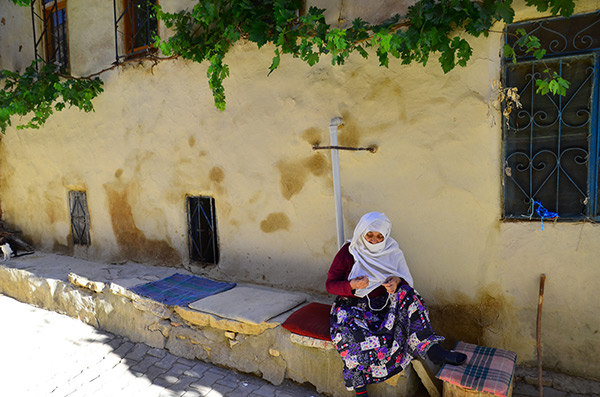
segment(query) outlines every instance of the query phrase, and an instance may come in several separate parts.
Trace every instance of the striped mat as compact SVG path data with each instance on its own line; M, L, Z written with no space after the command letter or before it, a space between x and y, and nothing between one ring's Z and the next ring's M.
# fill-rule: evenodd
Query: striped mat
M460 386L467 389L492 394L499 396L506 396L512 380L517 356L514 352L499 349L480 346L463 342L458 342L454 350L466 354L468 358L465 363L459 366L444 364L438 373L437 378L449 383Z
M235 287L235 283L220 282L201 277L176 273L166 278L156 281L136 286L130 289L138 294L170 306L184 306L195 301L230 289Z

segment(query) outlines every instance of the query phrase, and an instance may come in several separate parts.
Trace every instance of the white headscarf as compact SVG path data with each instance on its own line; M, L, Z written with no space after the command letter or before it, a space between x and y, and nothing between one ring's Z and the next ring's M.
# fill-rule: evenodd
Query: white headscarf
M370 279L368 287L355 290L355 296L363 297L372 291L380 285L390 276L397 276L402 278L411 286L413 286L413 280L403 254L395 240L390 237L391 227L391 223L384 213L372 212L366 214L361 218L356 227L352 238L350 242L349 250L355 260L353 267L350 272L348 280L361 276L366 276ZM380 233L384 236L384 240L380 243L376 244L371 244L364 238L365 234L370 231L375 231Z

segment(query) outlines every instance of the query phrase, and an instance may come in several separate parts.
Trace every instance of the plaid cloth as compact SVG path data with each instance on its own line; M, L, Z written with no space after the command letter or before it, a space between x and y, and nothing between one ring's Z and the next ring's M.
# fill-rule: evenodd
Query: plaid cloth
M458 342L454 350L466 354L468 358L464 364L459 366L444 364L438 373L437 378L449 383L463 387L471 390L493 394L499 396L507 396L508 391L512 380L516 359L516 353L509 351L498 349L479 346L463 342Z
M132 290L138 294L152 299L170 306L182 306L205 297L213 295L233 288L236 284L234 283L220 282L200 277L177 273L164 279L133 287Z

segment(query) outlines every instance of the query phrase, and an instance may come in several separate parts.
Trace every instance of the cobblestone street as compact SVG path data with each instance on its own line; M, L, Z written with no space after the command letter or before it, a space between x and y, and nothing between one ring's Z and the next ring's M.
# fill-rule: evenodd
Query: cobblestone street
M142 343L135 343L125 338L100 331L76 319L21 303L4 295L0 295L0 315L2 319L0 338L2 345L0 352L0 371L2 378L0 385L0 395L20 397L66 396L77 397L103 396L117 397L121 396L168 397L172 396L199 397L241 396L270 397L306 397L319 395L314 389L306 388L288 381L277 387L258 377L238 373L198 361L194 361L172 355L167 350L152 348Z

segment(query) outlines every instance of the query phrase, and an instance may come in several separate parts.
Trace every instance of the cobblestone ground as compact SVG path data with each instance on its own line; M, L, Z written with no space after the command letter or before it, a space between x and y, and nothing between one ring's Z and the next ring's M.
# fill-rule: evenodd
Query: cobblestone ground
M282 385L275 386L258 377L246 374L241 374L199 361L189 360L175 356L163 349L152 348L142 343L135 343L123 337L104 332L73 318L25 304L0 294L0 396L5 397L173 397L244 397L321 397L312 387L305 387L286 380ZM537 387L519 378L512 397L531 397L539 395ZM596 393L570 393L544 387L544 397L575 397L600 396ZM427 393L422 386L413 397L427 397ZM578 383L575 377L569 382Z
M99 397L141 396L146 397L200 397L244 396L259 397L301 397L320 396L313 388L304 387L287 381L281 385L275 386L255 376L238 373L198 361L190 360L175 356L165 350L152 348L142 343L135 343L125 338L100 331L76 319L21 303L4 295L0 296L0 396L15 397L42 397L46 396Z

